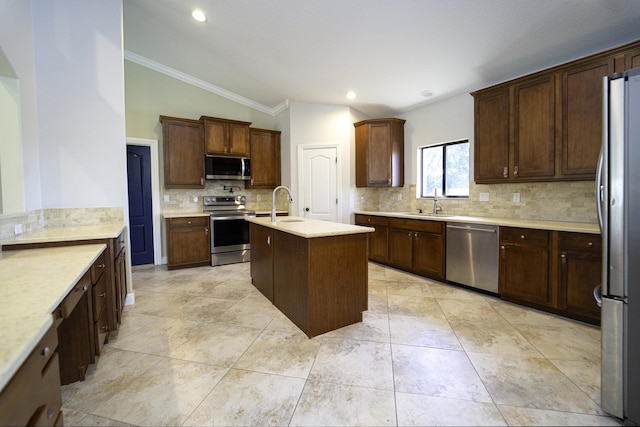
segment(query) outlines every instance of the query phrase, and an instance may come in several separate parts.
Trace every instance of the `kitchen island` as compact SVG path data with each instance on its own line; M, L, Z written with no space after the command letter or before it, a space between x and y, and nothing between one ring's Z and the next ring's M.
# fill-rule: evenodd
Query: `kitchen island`
M348 325L362 321L362 312L367 310L368 280L367 233L373 232L374 228L294 217L279 217L275 224L269 218L259 217L245 219L251 223L251 274L253 285L310 338Z

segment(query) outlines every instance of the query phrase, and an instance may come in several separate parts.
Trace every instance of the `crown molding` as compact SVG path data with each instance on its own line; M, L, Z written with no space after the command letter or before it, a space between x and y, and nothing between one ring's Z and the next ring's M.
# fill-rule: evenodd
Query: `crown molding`
M124 59L181 81L223 97L235 102L270 115L275 116L288 108L290 101L286 99L272 108L215 85L209 83L183 72L179 71L127 50L124 50Z

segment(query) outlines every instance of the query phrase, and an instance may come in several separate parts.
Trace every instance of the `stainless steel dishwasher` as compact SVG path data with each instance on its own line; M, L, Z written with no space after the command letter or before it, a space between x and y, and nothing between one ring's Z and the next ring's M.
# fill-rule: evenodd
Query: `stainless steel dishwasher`
M446 280L460 284L477 288L498 294L498 226L461 223L448 223L446 234Z

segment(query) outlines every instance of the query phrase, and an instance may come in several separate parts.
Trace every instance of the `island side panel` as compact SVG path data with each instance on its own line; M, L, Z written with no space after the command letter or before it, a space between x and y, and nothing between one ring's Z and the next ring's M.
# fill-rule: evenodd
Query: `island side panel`
M250 223L250 230L251 261L250 266L251 276L253 285L266 297L273 303L273 267L272 246L274 229Z
M367 240L367 234L351 234L309 239L309 321L310 329L309 336L314 336L355 323L362 321L362 312L367 310L368 284Z
M309 271L309 239L272 229L273 267L273 304L306 334L311 338L309 319L309 304L308 293L310 276Z

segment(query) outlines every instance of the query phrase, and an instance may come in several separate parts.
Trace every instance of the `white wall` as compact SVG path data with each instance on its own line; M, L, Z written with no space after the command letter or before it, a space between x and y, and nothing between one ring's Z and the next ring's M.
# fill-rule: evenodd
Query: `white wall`
M417 170L417 149L421 146L456 140L468 139L470 143L470 179L473 179L473 148L474 126L474 108L473 97L468 94L462 94L409 112L398 116L406 120L405 127L405 185L416 184Z
M31 5L29 1L21 0L3 0L0 4L0 46L12 68L18 81L20 97L20 135L23 153L23 169L22 174L24 193L24 209L29 210L41 209L41 199L38 140L37 134L36 94L35 71L35 63L32 32Z
M340 202L339 222L349 222L351 212L353 208L352 199L352 188L355 181L354 168L354 161L353 136L354 132L352 110L348 107L344 106L291 102L289 108L289 141L285 142L288 146L283 149L283 171L290 168L290 180L286 180L283 174L283 185L290 185L293 194L298 194L298 146L303 145L335 144L338 146L339 166L341 173L341 181L338 186L338 195ZM296 215L303 216L301 208L294 199L292 210Z
M42 208L109 207L127 206L126 159L122 23L122 5L121 1L81 0L32 1L33 33L37 102L37 125L39 146Z

